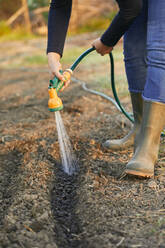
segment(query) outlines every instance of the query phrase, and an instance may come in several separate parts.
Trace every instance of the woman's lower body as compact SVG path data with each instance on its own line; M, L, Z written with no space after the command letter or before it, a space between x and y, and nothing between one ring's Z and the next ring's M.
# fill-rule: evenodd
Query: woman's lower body
M157 159L161 132L165 124L165 23L165 0L143 0L143 9L140 15L136 19L130 28L126 33L124 37L124 49L125 65L129 88L132 100L135 123L133 130L127 138L131 138L133 142L135 136L135 142L134 155L130 162L126 165L126 173L131 174L150 177L154 175L154 165ZM143 109L138 107L143 105Z
M127 77L128 78L129 90L131 92L138 92L142 93L144 100L146 100L165 103L165 1L163 0L153 1L155 0L144 0L142 13L138 17L130 28L126 33L124 37L124 47L125 65Z
M124 149L128 147L134 143L135 136L140 125L142 117L143 105L142 94L145 85L147 72L146 55L146 51L147 29L147 11L148 7L147 5L147 1L144 1L143 9L140 15L136 19L133 24L126 33L124 37L124 48L125 66L131 98L134 117L134 125L132 130L122 139L108 140L103 144L104 147L117 150L120 149Z

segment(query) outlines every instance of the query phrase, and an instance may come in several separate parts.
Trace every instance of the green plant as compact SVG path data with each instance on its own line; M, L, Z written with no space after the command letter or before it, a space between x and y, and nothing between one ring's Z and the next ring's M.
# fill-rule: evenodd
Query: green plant
M28 65L43 65L47 64L47 57L42 55L34 55L32 56L28 56L24 58L24 63Z
M11 28L7 25L5 21L0 21L0 36L6 35L10 33L11 32Z
M115 15L116 15L116 11L111 11L111 12L103 16L92 18L85 23L79 26L78 30L75 31L75 33L79 33L92 32L98 30L105 30L111 22Z
M50 1L48 0L36 0L38 1L34 0L28 0L28 5L30 10L31 10L41 7L48 6Z
M14 29L13 30L9 28L9 29L2 33L1 32L0 30L0 42L8 41L17 40L23 40L30 39L38 37L33 34L31 34L27 33L25 29L23 29L25 28L20 26Z

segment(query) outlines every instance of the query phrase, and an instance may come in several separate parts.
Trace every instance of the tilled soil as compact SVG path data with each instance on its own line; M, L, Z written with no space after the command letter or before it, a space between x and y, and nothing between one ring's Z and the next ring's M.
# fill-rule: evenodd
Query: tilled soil
M62 171L59 152L58 140L54 115L48 112L47 106L48 96L47 90L48 74L40 68L36 71L30 70L9 69L1 70L0 111L0 210L0 248L70 248L74 247L85 248L140 247L165 247L165 173L164 138L162 138L158 163L155 168L155 178L150 180L133 177L123 177L123 172L126 164L133 154L133 147L123 151L103 150L101 144L108 138L118 138L123 136L129 131L130 127L122 114L118 112L112 104L98 96L84 92L78 84L73 83L61 95L65 109L61 113L63 120L78 160L79 169L75 175L69 176ZM125 105L130 105L129 97L122 98Z

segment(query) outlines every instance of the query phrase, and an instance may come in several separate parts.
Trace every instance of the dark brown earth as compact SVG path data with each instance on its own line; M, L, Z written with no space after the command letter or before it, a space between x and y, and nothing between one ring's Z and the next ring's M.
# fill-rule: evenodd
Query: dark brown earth
M165 139L162 137L158 164L155 165L155 179L144 179L133 177L122 177L126 163L132 156L133 148L122 151L106 151L101 148L102 142L109 138L116 138L124 136L130 129L124 116L118 112L114 106L106 100L94 95L84 92L78 84L74 83L61 95L64 105L64 109L61 114L78 160L79 170L75 176L68 176L61 170L58 140L54 115L48 112L47 104L48 98L47 88L49 75L44 67L38 68L19 68L15 69L5 68L0 70L1 79L0 84L0 202L0 247L5 248L73 248L98 248L127 247L131 248L142 247L165 247L165 157L164 153L165 145ZM129 97L122 97L123 105L130 105Z

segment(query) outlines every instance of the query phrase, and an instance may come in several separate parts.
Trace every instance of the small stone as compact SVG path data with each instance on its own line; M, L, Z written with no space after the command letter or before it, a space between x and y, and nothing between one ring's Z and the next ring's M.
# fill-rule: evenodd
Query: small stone
M31 231L27 231L26 233L26 237L31 238L32 238L36 237L36 233Z
M15 217L15 215L14 217L11 213L11 215L7 215L5 218L5 223L8 225L15 225L16 222Z
M21 247L17 245L19 244L13 244L9 247L14 248L18 248Z
M36 200L38 196L35 194L24 194L24 200L31 201L35 200L35 198Z
M161 175L161 177L160 175L158 179L160 183L164 183L165 179L165 175Z
M40 221L48 220L49 216L48 212L47 211L45 212L40 216L39 216L37 220Z
M94 145L95 144L95 140L93 139L90 140L90 145Z
M51 244L47 244L46 247L47 248L58 248L56 244L52 244L51 246Z
M47 234L46 235L45 230L40 231L37 235L37 238L43 240L47 243L49 242L49 238Z
M155 189L157 188L157 183L156 182L152 180L153 181L149 181L148 184L149 187Z
M15 225L9 225L6 230L8 233L12 232L16 232L17 230L17 226Z
M31 229L35 232L40 232L43 228L43 224L42 226L41 222L37 221L34 221L30 226Z

